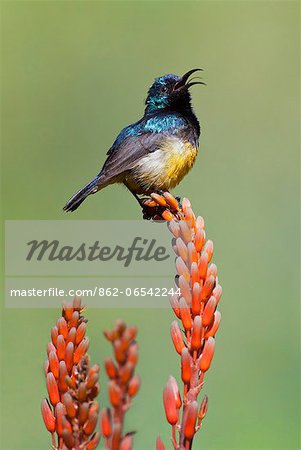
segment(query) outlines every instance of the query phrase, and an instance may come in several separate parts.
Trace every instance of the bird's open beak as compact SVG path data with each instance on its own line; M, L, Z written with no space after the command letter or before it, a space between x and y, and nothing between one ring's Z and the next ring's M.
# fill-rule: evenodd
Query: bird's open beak
M181 79L176 83L175 88L176 90L185 88L186 89L187 89L193 85L200 84L205 85L207 84L201 81L189 82L188 81L190 76L194 73L198 71L202 71L204 69L192 69L183 75Z

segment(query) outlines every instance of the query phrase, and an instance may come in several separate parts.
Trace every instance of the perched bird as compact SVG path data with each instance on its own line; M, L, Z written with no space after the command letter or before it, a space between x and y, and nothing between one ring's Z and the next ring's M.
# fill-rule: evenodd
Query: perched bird
M113 183L122 183L131 191L138 201L140 193L146 195L154 192L167 191L173 188L179 183L192 167L198 152L200 129L199 122L192 109L189 88L197 84L206 84L201 81L192 81L188 79L193 73L203 69L194 69L187 72L181 77L173 74L169 74L156 78L148 93L144 115L138 122L128 126L122 130L107 153L107 158L102 168L97 176L70 199L64 207L64 211L74 211L91 194L95 193Z

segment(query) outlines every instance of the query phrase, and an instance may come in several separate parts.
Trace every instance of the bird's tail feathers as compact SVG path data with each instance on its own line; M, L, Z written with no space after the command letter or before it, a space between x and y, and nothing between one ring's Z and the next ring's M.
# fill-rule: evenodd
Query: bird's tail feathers
M100 176L98 175L90 182L84 187L74 195L70 198L64 207L63 210L67 212L71 212L75 211L86 198L91 194L97 192L100 188Z

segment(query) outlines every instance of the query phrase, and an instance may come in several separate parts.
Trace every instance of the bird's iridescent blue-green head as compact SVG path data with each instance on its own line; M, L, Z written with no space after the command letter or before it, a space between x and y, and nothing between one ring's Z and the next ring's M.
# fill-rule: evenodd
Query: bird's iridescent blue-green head
M193 69L185 73L182 77L173 74L169 74L156 78L152 86L150 87L146 101L146 113L150 113L160 110L172 110L179 111L184 110L190 107L191 95L190 97L189 89L192 85L201 84L206 84L201 81L189 81L189 77L194 73L203 69Z

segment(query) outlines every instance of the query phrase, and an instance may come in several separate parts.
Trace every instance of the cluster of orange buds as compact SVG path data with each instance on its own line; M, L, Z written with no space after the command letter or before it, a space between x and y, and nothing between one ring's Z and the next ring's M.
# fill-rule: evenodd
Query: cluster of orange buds
M101 414L101 432L105 440L105 448L109 450L131 450L133 445L133 432L124 434L123 432L125 412L130 408L132 398L137 394L140 386L140 377L135 373L135 369L138 359L138 345L135 340L137 333L136 327L128 326L122 321L118 320L112 330L104 332L105 337L110 341L113 347L115 361L110 357L105 359L105 368L109 378L108 389L108 394L111 405L111 408L104 409Z
M49 399L44 399L41 406L42 416L47 429L52 434L52 449L57 450L65 450L69 449L80 450L94 450L98 445L100 438L100 432L94 432L98 420L99 406L95 399L100 389L98 381L99 375L99 366L95 365L90 369L90 360L87 352L89 345L89 338L85 337L87 321L82 314L83 309L80 299L75 298L72 304L63 307L62 314L51 331L51 341L47 347L47 359L44 366Z
M165 192L161 194L156 193L152 193L149 198L143 199L141 203L142 206L143 218L147 220L162 221L170 221L174 219L178 219L179 220L183 219L183 214L181 210L181 207L177 199L168 192Z
M180 320L183 330L182 332L178 319L171 323L171 335L174 346L181 359L181 377L183 384L183 393L181 397L176 379L171 376L166 384L163 394L164 407L167 420L172 426L172 442L175 450L190 449L195 434L199 429L207 411L209 399L205 396L199 407L197 400L204 381L204 375L210 367L214 353L215 343L215 335L219 327L221 316L220 312L216 309L222 293L222 289L218 282L216 265L211 262L213 254L213 244L211 240L206 240L204 221L202 217L195 217L188 199L183 199L180 212L183 220L172 219L168 223L168 227L173 236L172 246L176 254L176 284L180 294L171 297L171 305L176 316ZM164 445L160 439L157 439L157 450L164 450Z

